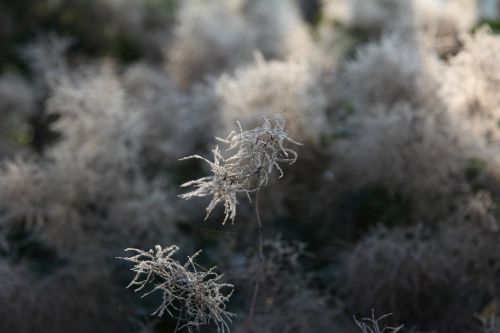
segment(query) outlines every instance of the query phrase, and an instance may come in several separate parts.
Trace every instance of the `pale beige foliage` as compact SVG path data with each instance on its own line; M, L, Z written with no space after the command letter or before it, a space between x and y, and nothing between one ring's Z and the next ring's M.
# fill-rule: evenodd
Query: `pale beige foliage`
M196 1L185 1L180 9L178 25L174 28L174 41L167 51L167 69L178 86L184 89L188 88L195 82L211 74L217 74L226 69L232 69L241 63L250 59L252 51L255 47L255 37L252 30L247 26L243 17L232 7L217 1L200 2Z
M360 112L370 112L374 104L382 104L390 106L400 101L405 101L415 105L433 105L436 101L436 92L440 86L439 82L445 68L443 63L438 59L436 54L429 49L421 47L402 35L396 34L384 34L379 41L368 43L358 48L356 58L346 63L342 79L350 103Z
M401 195L411 201L412 211L418 218L431 217L439 212L446 212L453 199L450 195L468 192L463 174L466 164L466 158L472 154L467 138L462 138L461 133L455 131L445 110L430 107L424 108L413 107L409 104L400 102L390 108L380 105L373 106L369 113L360 114L352 119L351 127L353 132L350 136L338 142L333 150L341 157L333 167L339 173L338 186L349 184L350 191L369 186L382 186L392 194Z
M313 41L306 25L302 18L295 1L291 0L234 0L239 3L239 8L246 20L248 28L253 31L256 37L256 47L266 58L275 59L302 58L309 55L314 50Z
M190 87L196 82L211 76L217 76L224 72L230 72L239 66L251 61L253 52L261 52L266 59L275 59L302 58L311 55L314 49L312 39L308 30L302 19L295 3L289 0L262 0L202 1L187 0L182 2L182 6L178 15L178 23L174 30L174 41L167 51L167 68L174 81L179 87L186 89Z
M385 33L397 32L404 35L409 39L420 38L420 42L435 49L442 54L455 50L459 46L458 39L459 35L468 31L477 20L477 0L375 0L371 1L357 0L323 0L326 20L343 24L349 27L359 29L371 36L379 36Z
M227 127L238 119L244 126L256 126L262 115L271 116L278 110L287 110L283 114L288 123L289 130L292 135L302 141L316 141L328 130L325 112L327 105L327 99L322 89L320 74L313 64L305 60L273 61L266 61L258 56L253 64L239 69L232 76L226 75L222 76L216 84L216 93L220 101L222 114Z
M456 126L465 133L480 146L499 143L500 137L500 96L498 92L500 88L500 65L497 60L500 53L500 38L484 28L478 31L472 36L463 36L464 48L454 57L450 59L450 65L443 79L443 84L440 94L448 107Z

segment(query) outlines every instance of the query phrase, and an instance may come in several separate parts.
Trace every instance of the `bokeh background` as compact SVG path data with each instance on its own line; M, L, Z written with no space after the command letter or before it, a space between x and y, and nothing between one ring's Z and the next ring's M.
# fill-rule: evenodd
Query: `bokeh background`
M128 263L118 258L128 246L147 250L157 245L180 245L179 261L202 248L198 261L206 267L216 266L236 288L227 309L237 314L231 327L232 332L244 332L256 272L257 228L253 203L241 197L235 222L222 225L222 208L204 222L207 200L182 200L180 184L210 174L198 160L178 161L194 153L210 158L218 137L226 137L239 120L246 130L262 124L262 117L284 112L290 137L300 142L298 163L284 167L284 178L274 180L259 194L265 241L265 268L254 317L255 333L294 333L361 332L353 319L393 313L381 321L381 326L404 324L403 332L500 333L500 35L500 4L494 0L17 0L0 0L0 332L173 332L176 319L150 316L162 300L160 293L143 297L126 287L133 276ZM215 326L205 326L201 332L216 332Z

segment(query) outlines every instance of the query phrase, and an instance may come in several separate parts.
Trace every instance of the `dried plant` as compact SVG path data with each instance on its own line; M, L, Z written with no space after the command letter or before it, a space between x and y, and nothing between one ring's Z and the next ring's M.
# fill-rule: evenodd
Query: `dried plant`
M211 84L196 84L187 91L180 91L164 71L159 71L153 66L140 63L132 66L123 75L124 86L127 94L133 104L141 108L141 114L144 119L147 131L143 131L140 140L144 142L141 154L142 163L148 165L167 167L174 163L181 157L193 154L212 140L214 136L214 129L218 127L219 122L215 95Z
M363 112L373 109L373 104L382 104L391 106L401 101L406 101L414 105L432 105L436 98L436 92L440 87L439 82L440 76L444 69L443 62L438 59L435 53L402 35L398 33L384 34L379 41L368 43L357 49L357 54L354 59L346 63L343 80L347 97L356 110Z
M229 129L237 119L245 126L256 126L260 123L260 115L271 116L278 110L284 108L288 111L284 114L290 134L303 143L318 142L330 130L326 116L327 96L323 90L321 72L314 62L303 59L293 59L285 61L266 61L262 56L256 55L254 63L238 68L233 75L222 75L215 84L215 91L220 103L221 112L226 125Z
M274 169L280 172L280 178L284 175L279 163L293 164L297 158L297 153L293 150L284 146L287 141L298 145L299 143L290 138L285 130L285 121L281 113L269 118L265 117L263 125L252 130L244 131L238 121L239 133L232 131L226 139L216 138L221 142L228 145L227 152L232 153L229 157L224 157L218 147L213 150L214 160L213 162L198 155L194 155L181 159L200 159L208 163L214 175L183 183L182 187L195 186L195 190L181 195L181 198L188 199L195 197L213 196L211 201L207 208L206 219L219 203L224 202L225 216L223 224L230 218L233 223L236 215L237 199L237 194L246 194L250 200L250 194L257 191L266 185Z
M183 1L178 16L178 22L173 33L173 44L167 51L167 68L175 83L182 89L187 89L194 83L210 75L217 75L226 70L230 70L251 59L251 55L256 46L254 31L246 24L242 15L228 5L220 1Z
M146 251L130 248L125 251L132 251L138 254L123 259L134 263L132 270L137 274L127 287L137 287L134 291L139 291L144 289L151 283L155 284L153 288L145 293L142 297L146 296L158 290L163 293L163 302L152 315L163 316L165 311L172 317L178 320L176 331L185 328L190 332L210 323L214 323L217 327L218 332L224 332L229 331L228 323L235 314L226 311L226 304L233 293L233 285L219 282L224 277L214 272L215 268L205 269L194 261L201 251L196 252L193 256L189 257L185 264L181 264L171 257L180 249L175 245L165 248L157 245L154 250Z
M440 95L448 108L456 126L462 130L480 145L496 145L500 140L499 122L500 118L500 97L498 93L500 86L500 66L497 60L500 49L500 36L493 34L488 28L481 28L472 36L463 36L464 46L460 52L449 61L449 68L442 79L443 83L440 91Z
M396 327L385 327L381 328L379 325L379 321L393 314L387 314L382 316L378 318L375 318L374 312L372 309L372 313L371 317L358 320L354 318L356 325L361 329L362 333L382 333L386 331L393 333L397 333L402 329L403 325Z
M7 332L26 333L40 331L59 333L67 332L69 326L74 333L88 333L97 329L107 332L123 332L128 331L128 324L125 318L133 315L133 310L126 305L125 293L120 296L118 286L114 284L113 277L108 265L103 265L103 258L88 258L80 260L72 260L72 263L65 264L47 259L46 265L51 267L50 271L34 271L32 266L26 258L20 262L13 262L2 257L0 261L0 301L7 306L0 307L0 331ZM24 316L29 313L29 320Z
M354 0L323 0L326 19L359 30L371 37L378 37L384 33L397 31L410 37L417 35L424 37L426 44L433 47L441 54L445 54L454 50L459 46L458 39L459 34L467 32L477 20L476 0L376 0L372 1Z
M0 304L0 331L63 333L71 326L75 333L132 331L141 322L143 331L157 331L178 321L177 331L207 331L275 333L336 332L401 332L400 321L413 332L498 332L498 273L500 269L499 189L500 177L500 97L499 37L484 29L473 32L476 0L145 0L75 0L39 1L19 0L25 6L0 4L0 38L6 50L0 56L0 182ZM302 261L303 243L263 242L263 220L267 236L280 233L310 244L315 254ZM296 6L299 2L313 7L325 3L315 22L305 25ZM216 211L224 222L238 220L236 225L200 229L195 223ZM158 242L189 248L200 246L206 254L180 258L177 246L154 248ZM133 301L120 282L124 277L134 289L154 303ZM221 269L205 269L204 258L210 255ZM390 318L374 316L372 307L379 313L395 313ZM181 179L190 180L178 194ZM259 245L251 256L248 244ZM159 315L143 318L144 311ZM110 262L116 256L130 257ZM190 161L176 162L186 155ZM122 256L124 247L133 248Z
M298 241L286 241L280 236L263 241L264 253L264 259L262 263L257 252L252 258L251 256L243 269L232 272L238 280L247 281L249 275L255 275L260 273L260 287L254 311L255 311L252 326L255 332L264 333L280 332L284 333L301 332L320 332L329 331L333 324L336 313L329 304L330 296L323 291L316 288L313 284L313 276L305 271L301 262L303 257L311 255L306 250L306 244ZM248 332L248 325L241 323L235 327L234 331L238 333Z
M483 326L483 333L496 333L500 332L500 318L497 316L491 316L493 317L485 318L480 318L481 322Z
M467 137L452 126L445 110L428 107L417 108L405 102L389 107L381 105L372 105L370 111L353 116L350 123L352 134L335 145L334 150L341 157L336 162L334 168L340 176L333 184L338 190L342 185L348 187L348 191L359 190L367 186L383 186L394 197L401 195L409 201L412 219L436 222L435 218L448 213L457 196L462 193L466 193L468 189L463 171L466 165L466 158L472 154Z
M34 91L26 80L19 76L8 74L0 75L0 158L10 157L33 139L33 127L28 121L35 113L36 108Z
M420 225L403 228L379 228L372 231L366 238L359 242L350 254L346 257L343 282L343 289L348 297L348 307L354 311L369 311L372 307L384 312L393 312L396 320L421 330L435 330L441 332L477 332L478 323L472 314L477 313L484 307L484 301L495 299L496 289L496 273L500 266L500 258L497 250L500 235L496 223L492 225L491 216L494 212L488 199L481 196L461 203L462 210L450 217L448 221L440 221L439 228L428 228Z
M266 59L286 59L290 57L303 57L310 54L313 49L311 36L299 13L297 6L293 1L284 0L266 0L206 1L184 0L177 16L178 22L173 31L173 42L166 52L167 68L173 80L180 88L185 89L190 87L196 82L212 76L217 76L224 72L230 72L239 66L251 61L253 51L261 52Z
M61 84L66 81L68 73L68 66L66 59L67 52L73 42L70 38L65 38L56 34L40 35L35 41L29 44L22 51L23 55L36 77L39 84L46 89L54 87Z
M308 54L313 50L312 44L312 38L300 14L296 1L284 0L239 0L240 4L240 9L246 20L249 29L254 31L258 50L262 52L265 57L269 59L286 59L290 57L302 57Z

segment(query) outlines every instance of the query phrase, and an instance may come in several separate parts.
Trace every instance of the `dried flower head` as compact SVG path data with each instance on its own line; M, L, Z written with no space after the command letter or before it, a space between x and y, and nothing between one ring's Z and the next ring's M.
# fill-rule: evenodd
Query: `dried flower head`
M215 266L207 270L194 261L201 251L196 252L193 256L189 257L184 266L171 257L180 249L175 245L165 248L157 245L154 252L151 248L148 252L142 250L129 248L124 251L136 251L136 255L122 259L132 262L134 266L131 270L137 274L127 287L136 287L135 292L144 289L151 282L156 286L141 296L143 297L160 289L163 294L163 302L152 315L162 316L165 311L172 317L184 323L179 326L178 330L185 328L190 332L212 322L216 325L218 332L229 332L228 323L235 314L226 311L226 303L233 293L233 285L219 282L223 276L214 272Z
M250 198L250 193L255 192L267 185L270 176L274 169L279 170L280 178L284 175L279 163L293 164L297 158L297 154L293 149L285 148L284 144L288 142L300 144L290 138L285 130L285 121L281 113L268 118L264 117L263 125L252 130L244 131L238 121L239 133L232 131L226 139L216 138L228 146L227 150L229 157L224 157L217 146L213 151L214 158L212 162L198 155L192 155L181 160L194 158L200 159L209 164L213 175L205 177L182 184L181 187L195 186L196 190L180 195L181 198L187 199L212 195L213 197L207 208L207 218L218 203L223 202L225 210L225 217L223 224L230 218L233 222L236 215L237 194L244 193Z

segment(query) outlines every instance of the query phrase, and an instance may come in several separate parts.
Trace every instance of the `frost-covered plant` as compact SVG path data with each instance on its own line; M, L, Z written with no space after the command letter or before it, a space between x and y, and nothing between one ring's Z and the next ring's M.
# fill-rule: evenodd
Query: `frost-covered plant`
M480 318L481 321L483 325L483 333L498 333L500 330L500 318L497 316L492 316L488 318Z
M47 112L58 117L51 127L61 135L61 139L46 149L42 158L35 160L20 159L2 166L0 173L0 181L3 185L0 193L2 212L0 219L3 225L16 228L22 225L29 231L36 229L38 238L42 239L53 247L67 252L79 251L84 243L92 242L101 251L112 252L125 246L131 239L138 246L151 236L165 235L173 229L163 223L171 206L165 204L170 196L165 177L146 178L141 169L143 146L150 143L144 140L145 117L138 106L130 101L118 77L110 66L84 68L73 70L63 82L54 82L47 105Z
M204 325L214 323L217 327L217 331L222 333L230 330L228 325L234 315L226 310L226 304L233 293L233 285L219 281L224 277L214 271L216 267L205 269L194 261L201 251L196 252L193 256L189 257L185 264L180 263L172 258L179 249L176 245L164 248L158 245L153 250L145 251L131 248L124 250L137 253L130 257L121 258L134 264L132 270L136 275L127 287L135 287L137 292L146 288L151 284L155 285L152 289L144 293L142 297L146 296L156 291L161 291L163 295L162 304L151 314L161 316L166 312L172 317L178 320L176 331L185 328L190 332Z
M66 54L72 43L71 39L62 37L56 34L40 35L35 41L27 45L22 51L23 54L31 69L36 76L37 83L41 85L44 89L53 88L67 79L68 71L68 66L66 60Z
M462 202L462 209L445 221L434 231L421 225L389 229L380 227L368 234L345 258L343 285L348 307L354 311L370 311L373 307L385 312L394 312L396 320L423 330L432 330L460 332L471 332L478 328L478 322L471 314L481 310L485 299L492 299L496 293L496 273L500 266L500 257L497 250L500 235L496 223L491 224L491 207L486 215L484 211L488 203L480 198L474 198L473 203Z
M210 167L213 175L184 183L182 187L195 186L195 190L181 195L181 198L188 199L198 197L213 196L207 208L206 219L219 203L224 203L224 223L229 219L234 222L237 205L237 195L246 194L250 199L250 193L257 192L268 183L269 178L275 169L283 176L283 172L279 163L293 164L297 158L297 153L292 149L285 147L286 143L300 144L289 137L285 129L285 121L281 113L270 117L264 117L263 125L254 129L244 131L238 122L239 132L231 132L226 139L217 139L227 145L228 158L223 155L217 146L213 151L213 162L198 155L189 156L183 159L199 159L207 163Z
M8 74L0 76L0 159L12 154L24 144L29 143L33 136L33 129L28 120L35 114L35 98L33 89L29 86L27 82L20 77Z
M338 141L333 150L340 156L333 167L339 175L339 182L333 182L338 188L346 184L349 192L367 186L382 186L392 194L401 195L410 200L412 209L409 213L419 220L424 217L433 219L438 213L446 213L450 205L455 199L451 194L457 195L467 191L464 175L467 157L472 153L467 139L452 126L445 110L429 107L423 108L413 107L406 103L398 103L389 108L379 105L372 106L371 110L354 116L349 124L352 134L344 139Z
M400 331L403 327L403 325L396 327L380 327L379 322L385 318L393 314L387 314L382 316L378 318L376 318L373 310L371 317L364 318L360 320L354 319L356 324L360 329L362 333L381 333L385 332L396 333Z
M0 174L0 184L1 188L0 195L0 199L1 205L4 210L3 220L16 219L23 219L26 223L35 225L44 218L45 206L42 198L45 190L43 185L46 175L42 167L33 161L18 159L14 161L4 162Z
M36 258L26 258L23 254L21 260L12 260L16 255L10 252L16 249L7 249L9 258L4 257L5 253L3 247L0 262L0 302L7 305L0 308L0 331L26 333L41 330L57 333L65 333L70 326L73 333L87 333L97 327L106 331L127 331L129 324L122 318L134 315L131 308L126 306L126 298L123 292L120 296L120 290L113 280L116 276L109 270L109 261L104 262L103 258L80 258L69 262L63 257L54 258L46 257L43 250L35 254ZM30 313L30 321L24 317L26 313Z
M345 82L347 94L350 103L354 105L360 112L369 112L373 104L382 104L390 106L400 101L406 101L414 105L430 105L435 102L440 76L444 70L444 66L430 50L416 45L400 34L386 34L378 41L367 44L359 48L355 59L347 62L341 81Z
M20 77L13 75L7 74L0 76L0 113L2 116L2 120L6 122L10 120L9 118L25 119L28 117L33 115L35 99L34 93L27 81Z
M375 35L379 35L384 32L395 30L394 27L401 24L410 25L412 12L411 11L411 1L399 0L378 0L369 2L357 0L323 0L323 5L325 17L330 20L351 27L356 28L368 33Z
M263 258L262 263L258 253L249 259L246 267L233 273L237 279L246 281L248 275L254 275L260 271L260 287L255 306L252 326L256 332L263 333L281 332L285 333L300 332L325 331L332 326L336 313L329 304L329 296L316 288L312 284L312 276L304 271L301 261L305 256L309 256L304 243L296 241L286 241L279 236L263 242ZM242 323L234 328L236 332L248 332L248 325Z
M116 172L117 168L125 168L135 161L140 149L140 141L138 140L145 129L144 122L139 109L129 102L124 89L112 67L108 65L95 68L90 67L74 72L72 81L59 84L55 87L51 97L47 103L48 112L60 116L53 128L65 136L64 138L50 153L56 155L62 152L69 153L78 152L79 157L99 168L113 164L115 168L112 172Z
M460 128L480 145L497 144L500 139L499 125L500 121L500 96L498 92L500 88L500 66L497 60L500 49L500 37L494 34L486 28L482 28L472 36L463 36L464 47L456 56L450 59L450 65L444 76L440 94L448 107L456 126Z
M360 30L371 37L377 37L385 33L397 32L404 34L409 38L422 37L421 42L436 49L443 54L452 51L458 47L458 36L471 28L477 19L476 8L476 0L376 0L372 1L354 0L324 0L325 17L331 21L342 24L348 27Z
M261 52L266 59L286 59L290 57L301 58L309 55L313 49L311 37L305 26L293 1L283 0L261 1L263 0L207 1L203 2L189 0L184 1L178 15L178 23L174 30L174 40L172 44L167 50L167 67L177 85L184 89L189 88L194 83L209 76L218 75L225 71L230 72L238 66L250 61L255 51Z
M255 36L252 29L246 25L241 14L227 4L217 1L200 2L196 1L183 1L183 5L178 14L178 23L174 30L174 41L167 51L167 68L175 83L183 89L187 89L195 82L209 75L216 75L225 70L231 70L243 62L250 60L252 52L255 47Z
M256 126L260 120L261 115L272 116L279 108L288 110L283 115L287 121L289 130L292 135L301 141L316 141L328 131L326 115L327 99L325 93L322 89L320 72L314 65L304 59L283 61L266 61L261 57L257 57L255 63L238 69L233 75L223 75L216 83L216 93L220 102L222 115L227 127L231 126L237 119L245 126Z
M309 54L313 49L313 42L306 25L300 15L299 9L296 1L286 0L238 0L240 3L240 10L245 18L247 23L248 28L255 32L257 48L267 59L276 59L301 58Z
M159 165L169 166L180 157L193 154L212 140L214 135L214 131L219 125L217 106L212 84L196 84L187 91L180 91L164 71L158 71L155 67L142 64L130 66L123 77L123 85L132 103L141 109L141 116L147 129L139 137L142 142L141 159L143 165L153 165L157 170Z
M459 38L461 35L467 33L474 25L478 19L477 9L480 5L478 0L413 0L413 23L417 31L423 38L425 44L433 48L442 55L446 55L455 52L461 45Z
M250 308L246 323L247 328L252 329L254 322L254 311L261 281L262 267L264 256L262 233L262 223L259 210L259 190L267 185L270 177L274 170L278 170L280 179L283 175L280 163L294 164L297 158L297 153L284 145L288 143L300 144L290 138L285 130L285 120L282 114L277 114L271 117L263 116L264 121L262 126L249 130L244 131L238 121L239 132L232 131L226 139L216 138L227 146L226 152L228 156L224 156L217 147L213 150L214 158L213 162L198 155L190 156L186 159L200 159L209 164L213 175L185 183L181 187L196 186L195 190L181 195L181 198L188 199L195 197L213 196L207 208L206 219L215 207L220 203L224 204L224 216L223 224L229 219L234 223L237 205L237 194L246 194L250 201L250 194L256 191L256 199L255 208L258 227L258 245L259 261L257 266L256 279Z

